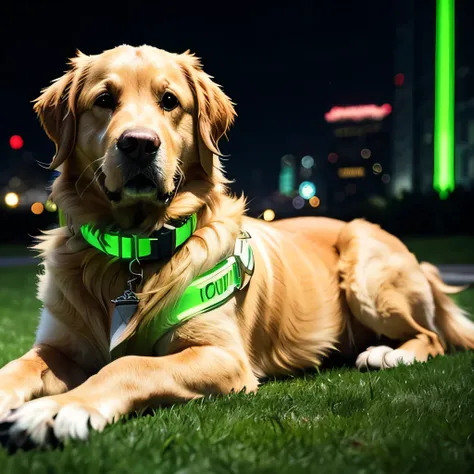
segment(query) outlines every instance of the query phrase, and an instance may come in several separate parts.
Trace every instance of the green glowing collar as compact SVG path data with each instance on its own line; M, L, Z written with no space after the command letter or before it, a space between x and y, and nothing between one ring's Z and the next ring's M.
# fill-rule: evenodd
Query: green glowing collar
M248 242L250 235L243 231L235 244L234 254L224 260L208 271L198 276L185 291L177 302L172 306L166 308L147 323L140 325L134 334L129 338L121 341L119 336L116 341L111 343L110 352L113 360L124 355L153 355L155 344L170 330L197 315L210 311L223 305L233 297L238 290L242 290L249 282L254 270L254 257L252 249ZM124 320L125 325L129 322Z
M108 255L122 259L131 260L137 259L142 260L160 260L170 258L174 255L176 249L189 239L196 229L197 218L195 213L182 221L167 224L161 229L153 234L149 237L142 237L132 234L129 235L116 232L102 232L91 224L81 225L81 233L84 239L92 246Z

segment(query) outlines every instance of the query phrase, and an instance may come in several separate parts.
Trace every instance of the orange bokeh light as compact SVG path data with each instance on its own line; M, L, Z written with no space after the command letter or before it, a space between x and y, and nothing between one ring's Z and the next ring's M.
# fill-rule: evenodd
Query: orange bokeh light
M31 205L31 212L36 215L40 215L44 210L44 206L43 204L39 202L36 202Z

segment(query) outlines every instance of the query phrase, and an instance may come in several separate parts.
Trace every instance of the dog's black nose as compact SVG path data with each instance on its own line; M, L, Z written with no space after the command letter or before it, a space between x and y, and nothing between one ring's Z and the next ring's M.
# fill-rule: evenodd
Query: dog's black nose
M149 165L155 157L161 143L157 134L151 130L144 128L137 128L124 131L117 142L117 148L123 152L127 157L135 162L139 167L145 167Z

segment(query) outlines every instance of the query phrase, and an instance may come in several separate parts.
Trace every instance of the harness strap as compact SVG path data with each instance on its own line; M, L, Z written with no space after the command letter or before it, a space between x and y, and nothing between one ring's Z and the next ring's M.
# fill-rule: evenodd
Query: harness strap
M139 326L136 331L130 338L119 343L111 352L112 360L125 355L153 355L153 349L158 340L170 330L175 328L184 322L198 315L212 310L223 305L233 297L237 291L242 290L249 282L254 270L254 257L252 249L248 242L250 234L244 233L236 241L234 254L223 261L210 270L197 277L186 290L174 306L166 308L150 320L147 324Z

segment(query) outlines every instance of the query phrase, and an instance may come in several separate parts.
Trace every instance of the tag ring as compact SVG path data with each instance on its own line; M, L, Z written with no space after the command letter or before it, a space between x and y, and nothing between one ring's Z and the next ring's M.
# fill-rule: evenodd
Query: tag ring
M143 269L140 264L140 261L136 258L132 260L131 260L129 264L129 272L133 277L128 282L128 284L131 290L132 284L132 283L137 281L138 279L138 284L142 283L143 277ZM135 263L138 265L137 272L133 268Z

